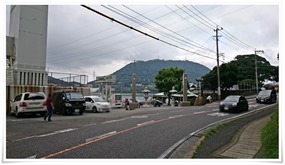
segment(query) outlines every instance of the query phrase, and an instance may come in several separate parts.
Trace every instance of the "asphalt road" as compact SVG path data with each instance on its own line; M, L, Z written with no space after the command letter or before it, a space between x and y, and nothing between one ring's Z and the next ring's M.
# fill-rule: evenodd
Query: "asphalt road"
M202 106L180 107L159 107L142 108L130 111L119 109L115 109L108 113L84 113L82 116L78 115L65 116L53 115L53 122L45 122L42 117L35 117L27 116L20 118L16 118L13 116L7 116L6 123L6 161L10 160L32 158L50 158L54 159L58 158L62 159L69 158L98 158L157 158L177 142L187 135L212 123L236 116L246 114L246 112L237 114L227 113L220 113L218 109L219 102L213 103ZM267 105L256 104L254 99L248 99L250 107L249 112Z

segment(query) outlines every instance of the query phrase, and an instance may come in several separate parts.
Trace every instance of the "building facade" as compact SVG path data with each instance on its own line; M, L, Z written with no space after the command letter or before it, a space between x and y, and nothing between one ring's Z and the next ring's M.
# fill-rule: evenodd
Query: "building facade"
M10 9L10 21L9 36L6 37L6 54L7 58L6 83L8 85L33 85L38 86L47 85L48 74L46 71L46 61L47 39L48 15L48 5L12 5Z

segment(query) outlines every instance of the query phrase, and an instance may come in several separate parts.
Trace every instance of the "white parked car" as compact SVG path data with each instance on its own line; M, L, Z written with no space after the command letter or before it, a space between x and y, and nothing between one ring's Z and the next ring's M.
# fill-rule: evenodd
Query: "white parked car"
M40 113L41 116L44 116L46 113L46 95L42 92L26 92L18 95L11 101L10 106L10 111L11 115L14 114L18 117L22 115L24 113L31 113L33 114Z
M110 103L107 102L102 98L98 96L84 96L85 98L86 103L86 107L85 111L100 112L110 112L111 107Z

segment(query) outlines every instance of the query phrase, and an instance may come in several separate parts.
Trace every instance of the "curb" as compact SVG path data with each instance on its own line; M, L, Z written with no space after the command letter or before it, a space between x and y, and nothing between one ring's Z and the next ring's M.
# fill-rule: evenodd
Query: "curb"
M201 137L201 134L203 135L203 132L208 129L212 128L212 127L221 123L226 122L232 121L243 117L251 115L255 113L257 113L262 109L263 109L275 106L276 104L277 103L273 104L260 108L257 109L249 112L248 113L239 115L229 118L218 121L205 126L189 134L177 142L168 149L162 154L157 158L160 159L170 158L173 153L184 143L188 140L192 138L196 138L193 140L196 141L191 148L200 144L198 143ZM189 152L193 152L189 154L192 155L193 155L194 151L195 153L196 148L193 150ZM195 140L196 139L200 136L200 138L197 140Z

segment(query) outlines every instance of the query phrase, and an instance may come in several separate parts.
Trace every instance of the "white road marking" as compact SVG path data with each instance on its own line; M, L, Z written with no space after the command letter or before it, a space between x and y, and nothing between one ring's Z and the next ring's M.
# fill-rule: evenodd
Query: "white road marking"
M146 115L142 115L138 116L131 116L131 118L148 118L148 116Z
M33 155L26 158L27 159L36 159L37 155Z
M75 128L69 128L71 129L66 129L57 131L47 134L45 134L37 136L38 137L44 137L57 134L68 132L75 130L77 129Z
M214 116L218 116L218 117L230 115L226 113L215 112L217 113L212 113L207 115Z
M40 135L31 136L22 138L21 139L13 140L14 141L20 141L33 138L44 137L53 135L63 133L72 131L78 129L76 128L69 128L71 129L67 129L56 131L51 133Z
M249 105L249 108L253 107L257 107L259 105Z
M122 121L126 119L124 117L123 119L113 120L108 121L101 123L103 124L112 123Z
M157 113L153 114L149 114L149 116L152 116L162 114L160 113Z
M218 111L220 109L216 108L218 109L214 109L211 111Z
M150 121L148 121L143 123L137 124L137 126L141 126L150 124L156 121L152 120Z
M208 105L207 107L211 108L212 107L217 107L217 105Z
M118 131L114 131L104 134L94 137L86 139L85 142L87 142L98 139L108 136L113 135L111 134L116 134L117 132Z
M194 114L200 114L206 112L204 111L201 111L197 112L192 113Z
M168 118L170 119L182 117L185 115L176 115L178 116L172 116Z
M83 127L91 126L96 125L96 123L93 123L85 125Z

